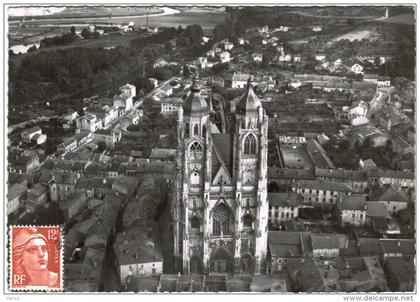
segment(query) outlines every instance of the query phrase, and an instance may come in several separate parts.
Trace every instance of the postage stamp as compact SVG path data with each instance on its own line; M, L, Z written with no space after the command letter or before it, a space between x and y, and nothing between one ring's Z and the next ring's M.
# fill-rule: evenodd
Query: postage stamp
M60 226L11 226L9 234L10 263L9 268L9 289L12 291L60 291L63 289L63 257L62 249L63 247Z

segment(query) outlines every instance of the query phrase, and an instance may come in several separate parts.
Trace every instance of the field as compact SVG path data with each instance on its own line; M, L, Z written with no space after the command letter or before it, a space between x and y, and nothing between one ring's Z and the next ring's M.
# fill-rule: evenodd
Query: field
M336 42L341 40L345 40L346 39L352 42L352 41L366 39L372 40L376 40L377 39L377 35L374 30L357 30L339 36L333 39L332 42Z
M415 18L414 14L410 14L409 13L405 14L399 14L401 15L392 16L387 19L382 20L379 22L386 23L404 24L406 25L415 25Z

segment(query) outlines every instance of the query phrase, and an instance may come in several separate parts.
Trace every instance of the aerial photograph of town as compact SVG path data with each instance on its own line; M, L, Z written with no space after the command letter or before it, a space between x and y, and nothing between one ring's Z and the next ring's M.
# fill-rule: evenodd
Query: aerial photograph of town
M7 5L5 9L5 42L4 183L4 291L16 295L36 291L74 293L231 293L246 292L308 295L308 293L402 295L400 301L411 301L416 291L416 213L415 201L416 133L416 6L410 5L209 6L73 5Z

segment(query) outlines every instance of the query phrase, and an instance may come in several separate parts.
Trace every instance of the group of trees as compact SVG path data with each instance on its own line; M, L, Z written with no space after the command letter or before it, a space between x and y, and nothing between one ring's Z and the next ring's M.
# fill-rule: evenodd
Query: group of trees
M64 33L64 34L60 36L48 37L41 40L40 44L40 48L56 46L60 46L70 44L77 40L77 35L76 35L74 26L71 28L69 33Z
M229 15L225 19L221 24L216 25L213 31L214 41L220 41L224 39L229 39L232 41L236 41L239 36L243 35L246 29L246 20L242 19L238 10L231 7L227 7L226 10Z
M100 35L95 29L92 33L88 28L83 28L81 32L81 36L85 39L87 39L96 38L100 36Z
M169 65L171 66L160 67L162 68L157 68L152 71L151 70L150 76L157 79L161 81L165 81L169 79L174 76L180 72L181 68L179 65Z
M138 57L135 51L125 48L120 47L110 50L106 50L99 48L94 49L80 48L63 49L49 52L41 51L30 56L26 56L17 68L11 61L9 65L9 100L11 104L21 104L40 101L45 102L51 100L54 96L72 93L85 90L98 85L102 85L126 75L132 67L138 68Z
M130 47L131 47L138 50L142 49L151 44L164 44L170 40L174 39L175 38L177 34L177 30L173 27L169 28L163 28L160 32L147 36L131 40L130 43Z
M223 74L224 72L229 71L230 65L229 63L219 63L214 65L213 65L211 69L212 73L212 74L217 75Z
M415 63L416 55L415 48L407 47L401 45L398 51L391 61L387 62L380 67L379 74L384 75L390 76L394 78L397 77L405 77L413 81L415 80Z
M176 46L183 49L182 53L184 57L188 57L195 58L201 55L210 49L213 43L212 41L208 41L207 43L203 43L204 32L201 26L197 24L187 26L184 30L178 30L178 35L176 39Z
M135 49L145 51L145 57L147 57L149 62L151 62L164 52L171 54L176 44L176 48L182 48L182 55L185 57L196 57L202 54L208 50L212 43L202 44L202 39L204 35L203 29L199 24L194 24L186 27L185 29L180 26L177 30L173 27L169 28L164 28L158 33L140 38L130 41L130 46ZM152 45L160 45L159 53L155 56L148 54L149 50Z
M317 24L318 25L322 22L329 22L330 20L326 18L324 20L317 17L312 17L296 13L296 8L290 7L262 7L247 6L239 8L230 7L227 11L231 16L235 16L238 23L242 28L266 25L274 27L283 26L301 26Z
M131 82L135 87L136 85L136 92L138 96L140 93L140 91L147 94L148 93L154 89L154 87L152 83L148 78L144 77L140 77Z

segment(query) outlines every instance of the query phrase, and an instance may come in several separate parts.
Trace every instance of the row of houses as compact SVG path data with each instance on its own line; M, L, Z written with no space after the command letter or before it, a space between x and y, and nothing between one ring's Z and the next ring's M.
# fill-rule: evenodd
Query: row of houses
M284 269L288 261L292 259L306 258L325 259L330 259L338 257L345 253L347 249L352 249L350 240L346 235L342 234L313 233L307 232L280 231L270 231L268 234L269 253L271 257L271 263L276 265L271 267L271 271L280 271ZM415 240L411 239L396 239L374 238L358 238L355 248L350 252L354 256L378 256L382 264L387 258L398 257L415 256Z
M84 191L78 191L65 200L57 201L67 220L82 213L90 213L90 215L86 215L67 231L64 252L64 271L65 275L64 286L66 290L79 292L84 291L98 291L103 287L104 281L103 269L106 264L105 251L111 235L116 233L117 218L121 205L127 197L122 194L110 185L98 184L95 189L95 193L89 197Z
M136 95L136 87L133 85L127 84L120 87L121 94L115 95L110 103L111 104L97 105L91 105L85 108L85 114L75 119L76 123L76 129L79 131L87 130L91 132L95 132L99 129L106 128L117 119L123 115L129 112L133 109L134 98Z
M406 171L383 170L378 168L370 168L366 170L325 169L298 169L288 168L268 167L268 175L269 183L277 185L293 185L301 181L314 181L319 183L338 182L346 184L353 191L363 193L366 188L376 185L383 187L386 185L393 185L398 189L406 193L414 190L415 182L414 172Z
M386 227L387 221L401 211L407 209L410 199L405 193L399 190L394 186L387 186L380 190L370 196L369 201L366 198L366 194L354 193L347 184L333 182L329 183L313 181L301 181L292 187L293 192L281 193L268 193L269 207L269 221L271 224L278 225L286 221L299 218L299 209L308 207L335 208L342 224L349 223L353 225L359 226L371 223L377 218L376 224L381 220L382 225Z
M231 78L227 80L225 80L225 86L227 86L233 88L245 88L247 84L249 79L251 79L251 84L257 87L261 86L262 85L267 87L267 90L274 90L276 83L275 78L274 80L272 76L267 75L255 76L250 75L252 74L240 73L234 72Z
M395 264L399 263L403 267L412 266L415 253L415 241L410 239L395 239L359 238L356 242L352 242L344 234L316 234L305 232L271 231L268 235L268 259L270 274L286 273L294 285L296 290L308 292L316 291L355 291L362 290L369 291L378 287L385 291L400 291L405 290L412 291L414 287L414 270L408 270L406 275L396 274ZM332 280L331 286L327 280Z

